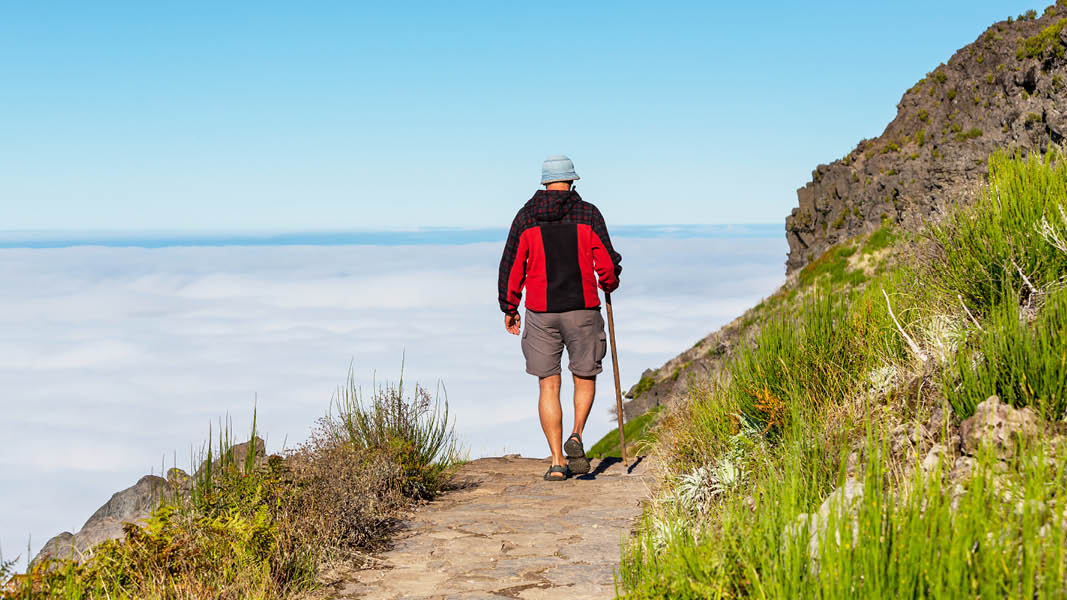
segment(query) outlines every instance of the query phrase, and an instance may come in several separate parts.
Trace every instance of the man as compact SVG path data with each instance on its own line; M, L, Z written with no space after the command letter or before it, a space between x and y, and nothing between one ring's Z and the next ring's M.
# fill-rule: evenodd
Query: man
M596 207L582 200L572 186L579 178L569 157L558 155L544 160L541 183L547 188L539 191L519 210L512 224L499 269L499 300L507 332L519 336L521 321L518 311L524 286L526 290L526 328L522 330L521 347L526 360L526 371L540 379L539 409L540 421L551 451L551 465L543 479L550 481L563 481L573 474L589 473L589 462L585 455L581 435L594 400L596 375L600 373L607 346L597 286L609 293L618 287L621 256L613 250L602 215ZM562 446L562 413L559 396L561 381L561 355L565 346L574 383L574 425L572 434ZM568 461L564 467L564 450Z

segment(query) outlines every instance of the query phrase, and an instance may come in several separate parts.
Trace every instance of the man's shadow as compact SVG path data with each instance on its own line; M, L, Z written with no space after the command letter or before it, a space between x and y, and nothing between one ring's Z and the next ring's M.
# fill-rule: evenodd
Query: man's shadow
M597 476L603 473L616 465L621 465L623 460L619 457L604 457L597 465L595 469L588 473L583 475L577 476L576 479L583 480L595 480ZM626 474L631 474L638 464L643 461L644 456L637 456L626 469Z

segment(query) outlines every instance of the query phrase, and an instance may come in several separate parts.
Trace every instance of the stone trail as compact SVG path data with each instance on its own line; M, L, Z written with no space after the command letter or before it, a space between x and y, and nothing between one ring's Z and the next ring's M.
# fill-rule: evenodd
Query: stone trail
M630 532L648 494L646 462L638 459L628 472L618 459L593 460L592 473L563 482L545 482L541 478L548 465L547 460L509 457L477 459L463 466L456 478L459 488L416 510L398 535L392 549L377 556L374 565L334 584L335 598L375 600L386 599L605 599L614 597L614 581L620 555L620 544Z

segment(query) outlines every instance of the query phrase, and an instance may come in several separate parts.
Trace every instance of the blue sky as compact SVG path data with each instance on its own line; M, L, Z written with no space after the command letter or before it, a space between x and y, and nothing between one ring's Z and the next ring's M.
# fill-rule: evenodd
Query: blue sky
M880 134L905 89L996 20L1044 5L1009 1L945 1L886 3L547 2L535 3L169 3L48 2L7 4L0 27L0 230L329 230L392 227L502 225L536 186L543 156L563 152L575 159L584 196L600 205L610 224L782 222L815 165L844 155L861 138Z

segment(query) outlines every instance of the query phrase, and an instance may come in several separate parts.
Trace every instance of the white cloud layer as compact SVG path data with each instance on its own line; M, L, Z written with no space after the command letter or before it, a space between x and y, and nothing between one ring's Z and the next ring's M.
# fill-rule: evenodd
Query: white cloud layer
M404 357L406 380L445 385L458 432L474 457L515 451L530 456L548 455L536 416L536 382L524 372L517 338L504 333L495 291L499 243L443 246L402 246L6 249L0 251L0 505L0 542L5 557L23 554L32 534L32 552L58 531L76 529L112 493L165 466L189 467L191 449L204 441L209 425L230 414L237 434L245 435L255 398L260 425L271 451L303 441L352 362L360 382L396 380ZM615 244L625 257L621 289L614 295L622 385L631 386L645 368L658 366L769 293L782 281L783 239L618 239ZM607 365L585 439L593 442L613 427L606 413L614 399Z

